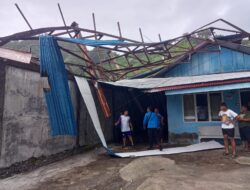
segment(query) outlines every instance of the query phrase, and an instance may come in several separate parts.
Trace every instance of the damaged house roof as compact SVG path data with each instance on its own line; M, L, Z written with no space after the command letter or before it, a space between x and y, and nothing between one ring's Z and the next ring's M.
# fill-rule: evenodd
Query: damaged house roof
M248 72L240 72L228 73L214 74L198 76L190 76L178 77L156 78L147 78L127 80L122 80L114 82L102 82L102 83L114 86L133 88L145 90L149 92L167 91L179 89L201 87L223 85L228 84L250 82L250 71Z
M60 49L64 55L69 55L83 62L80 64L71 63L64 60L69 72L73 72L73 67L77 67L81 71L80 75L95 80L112 81L116 81L128 78L157 77L162 77L166 71L179 64L191 55L198 52L203 51L210 52L215 50L204 50L203 47L209 44L217 45L218 47L222 46L249 53L249 48L240 45L241 41L250 37L250 34L244 30L223 19L218 19L205 25L190 33L168 40L161 40L158 42L151 42L149 43L144 41L141 29L139 30L141 37L141 41L125 38L122 34L119 22L118 27L119 35L108 34L100 31L81 28L74 22L69 26L66 25L61 27L50 27L34 29L32 27L30 30L3 37L0 37L0 47L10 42L17 41L38 40L39 35L49 35L57 37L63 37L68 36L72 38L100 40L118 40L125 43L111 46L101 46L96 49L96 59L90 56L90 52L88 48L96 48L93 46L78 44L75 39L73 44L74 44L78 50L74 50L60 45ZM227 25L227 28L219 28L212 25L216 23L222 23ZM105 56L100 55L103 50L105 50ZM222 34L226 32L231 34L227 35ZM36 61L39 63L39 56ZM216 51L220 51L219 47ZM95 19L94 24L96 25Z

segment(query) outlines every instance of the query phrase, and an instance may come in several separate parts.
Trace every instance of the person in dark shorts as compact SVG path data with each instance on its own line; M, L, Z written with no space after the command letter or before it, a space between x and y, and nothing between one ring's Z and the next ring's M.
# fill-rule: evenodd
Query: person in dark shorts
M116 126L120 124L121 128L122 137L123 141L123 148L127 147L126 146L126 139L128 138L130 142L132 147L134 146L132 135L132 125L130 121L130 117L127 110L123 112L125 113L124 114L120 116L119 120L115 123Z
M158 108L155 108L154 110L158 118L158 126L159 124L158 128L159 132L159 138L158 136L160 144L162 145L164 137L164 128L163 130L164 124L164 118L160 113Z
M162 150L162 148L159 142L158 133L159 124L158 118L155 112L153 112L151 107L149 107L148 106L147 111L144 117L143 122L144 129L148 128L147 129L149 142L149 146L148 148L149 150L153 149L154 144L155 145L161 150Z
M235 129L234 122L235 124L235 119L239 118L238 117L237 113L229 109L225 103L221 103L219 115L221 122L222 131L224 139L224 143L225 151L224 155L229 155L229 143L228 141L230 140L232 147L232 157L235 158L236 156L236 143L234 137Z
M249 151L250 137L250 112L248 111L248 107L244 105L241 107L241 111L238 118L239 126L239 128L241 140L243 144L244 149L245 151Z

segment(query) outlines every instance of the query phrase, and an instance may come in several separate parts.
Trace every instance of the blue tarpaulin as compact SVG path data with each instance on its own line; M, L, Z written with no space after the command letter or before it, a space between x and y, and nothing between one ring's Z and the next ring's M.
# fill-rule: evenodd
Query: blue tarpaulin
M74 43L85 45L92 46L98 46L113 45L113 46L118 45L120 45L129 44L120 40L95 40L87 39L71 38L59 37L55 37L55 39L64 41Z
M40 70L41 76L48 76L48 80L50 85L50 90L46 91L45 90L45 94L47 105L51 130L53 136L60 135L77 135L77 130L71 98L70 93L67 76L63 59L62 55L58 46L57 41L53 37L49 36L42 36L39 38L40 44Z

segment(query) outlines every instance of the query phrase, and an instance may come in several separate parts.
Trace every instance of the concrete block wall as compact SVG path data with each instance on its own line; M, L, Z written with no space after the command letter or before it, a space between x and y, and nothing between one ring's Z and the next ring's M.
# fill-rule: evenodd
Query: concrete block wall
M5 64L0 64L0 155L1 155L2 139L2 128L3 112L4 99L5 87L4 89L5 83Z
M49 120L46 105L43 89L43 84L40 78L40 74L37 72L8 65L6 65L3 73L0 67L0 85L1 89L0 94L0 142L1 140L0 168L9 166L14 163L26 160L32 157L36 157L44 155L51 155L68 149L72 149L76 144L76 137L70 136L60 136L52 137L50 134ZM81 105L80 123L79 128L80 132L79 137L80 145L92 144L96 144L100 142L82 99L80 99ZM77 115L77 109L79 102L77 102L77 88L74 81L69 81L70 91L76 117ZM99 112L104 131L105 137L109 140L112 136L112 129L106 128L113 119L104 119L101 109ZM1 120L1 110L3 110L2 121ZM5 80L2 79L3 76Z
M75 144L75 137L69 136L65 136L51 137L50 132L49 123L46 105L43 90L43 84L38 73L9 66L6 66L5 83L5 94L4 99L2 129L2 148L0 162L0 167L5 167L17 162L25 160L31 157L35 157L52 154L68 149L73 148Z

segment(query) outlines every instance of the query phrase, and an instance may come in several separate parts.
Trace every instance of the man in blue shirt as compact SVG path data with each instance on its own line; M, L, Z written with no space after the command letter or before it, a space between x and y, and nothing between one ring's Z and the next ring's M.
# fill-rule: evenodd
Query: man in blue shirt
M158 145L161 151L161 146L159 146L158 133L157 129L158 130L160 125L159 124L159 120L155 112L152 112L152 111L151 107L148 107L147 110L147 112L144 117L143 124L145 130L147 127L148 132L149 144L149 148L147 149L153 149L153 147L154 143Z

